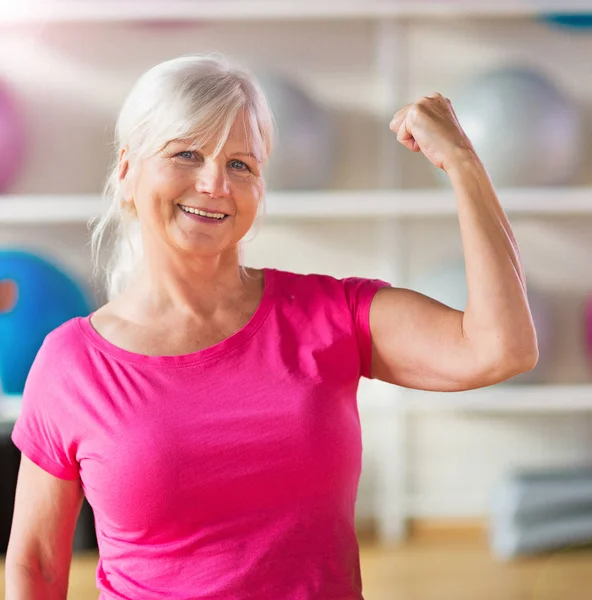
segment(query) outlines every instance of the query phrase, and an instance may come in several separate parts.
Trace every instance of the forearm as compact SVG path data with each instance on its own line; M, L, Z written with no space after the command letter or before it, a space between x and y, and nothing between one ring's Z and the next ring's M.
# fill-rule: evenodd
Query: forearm
M511 356L520 356L526 354L525 361L536 353L536 337L527 299L525 278L517 244L508 220L501 206L487 172L477 157L469 152L461 155L448 172L456 195L460 228L465 257L468 292L468 301L463 320L464 335L473 343L485 349Z
M5 596L6 600L66 600L67 596L68 582L68 578L55 579L44 577L39 569L29 565L23 564L19 564L7 561L5 571Z

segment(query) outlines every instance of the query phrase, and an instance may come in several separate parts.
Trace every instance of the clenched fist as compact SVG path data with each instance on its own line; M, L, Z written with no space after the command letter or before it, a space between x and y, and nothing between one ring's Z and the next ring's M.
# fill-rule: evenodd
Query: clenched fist
M422 152L436 167L447 171L457 163L469 156L474 158L476 154L472 144L463 130L453 109L451 101L440 94L433 94L408 105L396 113L390 124L390 128L397 136L399 142L414 152Z

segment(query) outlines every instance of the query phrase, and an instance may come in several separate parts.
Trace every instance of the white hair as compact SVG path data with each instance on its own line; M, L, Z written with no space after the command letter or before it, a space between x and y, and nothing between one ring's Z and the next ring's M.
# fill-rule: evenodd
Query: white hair
M138 80L128 95L119 113L115 128L114 159L103 190L103 199L107 207L105 213L92 221L91 245L95 263L95 274L99 272L100 253L104 244L105 233L110 232L114 237L110 255L104 272L107 295L110 300L121 292L138 273L143 259L142 242L137 214L124 199L120 178L119 151L124 146L128 147L130 170L139 162L161 151L173 139L193 140L197 148L217 139L216 154L220 152L225 143L231 127L239 113L243 110L250 130L246 132L250 140L264 150L263 162L270 155L274 134L274 121L268 102L253 75L217 54L182 56L159 64L146 71ZM260 202L258 220L265 204Z

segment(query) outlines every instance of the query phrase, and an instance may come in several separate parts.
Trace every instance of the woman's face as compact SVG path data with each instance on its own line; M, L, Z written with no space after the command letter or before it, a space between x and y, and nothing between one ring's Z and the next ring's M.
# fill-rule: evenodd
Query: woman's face
M243 120L240 116L232 127L227 140L220 153L214 156L216 141L196 150L190 150L191 142L173 140L159 153L140 163L128 184L126 199L133 201L141 223L144 246L152 244L162 249L162 243L183 252L208 256L215 255L233 247L245 236L254 222L263 188L262 167L262 148L255 148L246 134ZM120 154L120 177L127 173L127 149Z

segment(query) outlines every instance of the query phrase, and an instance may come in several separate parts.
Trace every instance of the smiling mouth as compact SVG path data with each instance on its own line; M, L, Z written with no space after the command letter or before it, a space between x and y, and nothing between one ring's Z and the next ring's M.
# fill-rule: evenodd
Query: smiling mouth
M209 212L198 209L197 208L189 207L179 204L179 207L183 212L209 218L216 220L222 220L228 216L226 213L214 212Z

